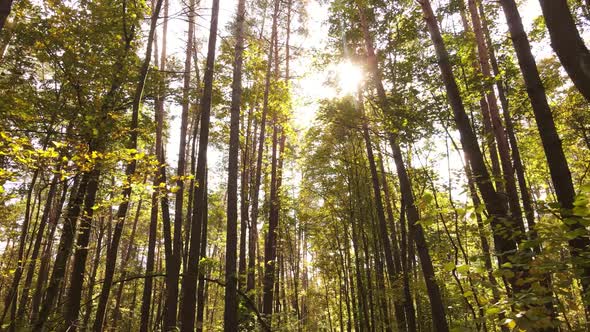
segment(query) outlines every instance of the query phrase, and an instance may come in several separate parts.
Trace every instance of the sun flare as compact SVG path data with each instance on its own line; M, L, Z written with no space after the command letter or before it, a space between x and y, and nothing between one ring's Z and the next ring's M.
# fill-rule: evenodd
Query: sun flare
M364 77L361 67L349 61L345 61L340 63L336 66L336 75L338 87L341 95L350 95L356 93Z

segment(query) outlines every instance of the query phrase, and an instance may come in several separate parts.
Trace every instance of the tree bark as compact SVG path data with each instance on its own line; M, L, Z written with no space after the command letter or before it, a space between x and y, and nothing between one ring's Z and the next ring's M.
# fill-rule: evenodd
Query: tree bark
M590 246L590 240L586 235L586 228L572 217L572 211L575 193L570 171L546 96L544 88L533 56L528 38L524 29L517 5L514 0L500 0L506 19L513 44L517 55L518 61L525 83L547 160L556 195L561 208L561 215L570 231L584 233L568 241L575 265L578 270L583 290L587 294L590 290L590 264L585 257ZM587 310L590 309L586 301Z
M170 266L172 274L167 284L167 293L164 318L167 330L172 330L176 324L178 289L179 275L181 259L181 250L182 242L181 238L183 213L184 191L186 160L187 133L190 102L190 94L191 66L193 47L193 38L195 22L195 0L189 0L188 5L188 29L184 69L180 137L178 156L176 187L178 188L175 198L174 231L173 236L173 251L172 260ZM193 204L195 198L193 193Z
M435 48L442 77L447 93L447 97L452 108L455 122L459 131L462 145L472 167L473 173L487 210L491 218L495 247L500 265L510 261L509 256L517 252L517 246L515 240L506 235L519 228L509 216L500 196L494 189L481 152L477 143L477 139L472 129L459 92L452 69L451 63L429 0L420 0L426 23ZM519 284L517 280L524 271L518 271L513 278L508 279L510 283L515 290L526 288L528 286ZM417 232L414 236L420 236Z
M569 8L566 0L539 0L547 28L549 32L551 40L551 44L561 63L576 87L588 102L590 102L590 52L581 37Z
M263 103L260 127L259 141L257 151L257 155L254 185L252 190L251 230L251 234L257 234L256 230L258 221L259 207L259 193L261 182L262 163L266 130L266 119L268 112L271 74L273 59L273 47L277 26L277 20L279 4L277 0L274 0L274 11L270 42L268 53L264 92L263 97ZM248 284L247 290L252 290L255 286L254 274L256 251L256 245L253 240L257 240L251 238L249 267ZM264 314L268 312L263 309ZM253 268L251 271L250 266Z
M5 25L7 19L10 14L13 2L13 0L3 0L1 1L0 2L0 33L1 33Z
M224 331L230 332L238 330L238 304L237 283L238 279L236 274L237 256L237 245L238 193L238 166L240 138L240 115L242 87L242 72L244 41L245 0L239 0L237 9L235 34L236 38L232 87L232 97L230 109L230 139L229 146L227 206L226 256L225 273L225 299L224 322Z
M516 237L522 240L525 236L525 229L514 174L514 170L512 164L509 145L499 113L498 103L492 86L484 85L493 132L497 143L501 163L502 167L504 184L506 189L511 216L519 228L521 234ZM488 51L479 14L477 9L476 0L468 0L468 6L471 17L477 44L478 55L481 72L485 81L490 82L493 78L491 72Z
M64 322L63 331L75 331L78 325L78 317L80 306L81 295L84 279L90 237L90 233L92 228L92 221L96 199L96 195L99 187L100 170L97 164L94 169L90 171L87 192L84 201L84 214L81 221L79 234L76 243L76 249L71 270L70 284L67 293L64 306Z
M123 201L119 207L116 219L117 221L109 249L107 252L107 265L105 269L105 275L97 308L96 318L93 327L93 331L102 331L107 306L114 275L120 240L129 204L132 189L130 185L123 190ZM131 135L128 144L128 149L137 150L139 118L140 105L142 101L144 88L151 60L153 43L157 22L162 4L164 0L158 0L152 11L149 34L148 32L147 45L145 55L140 71L139 81L134 94L134 98L132 108L132 118L130 127ZM135 172L138 160L134 159L127 165L125 174L130 183L133 182L131 178Z
M407 174L403 160L401 156L401 150L395 137L391 134L389 138L394 154L394 159L398 173L402 195L407 205L407 211L409 223L414 233L414 240L418 249L418 252L430 301L433 323L437 327L438 331L444 332L449 330L445 316L445 312L439 287L435 280L434 269L421 224L415 224L419 219L417 210L414 203L410 180ZM391 116L392 112L388 103L380 74L372 40L369 35L368 26L363 11L359 8L365 39L365 43L370 67L377 90L378 97L383 111L387 116Z
M378 230L380 241L383 247L383 251L389 280L392 285L396 282L397 278L398 270L394 261L392 246L389 237L389 232L387 228L381 192L374 154L370 138L368 120L364 111L362 92L359 90L358 107L362 121L362 132L365 143L371 178L378 224ZM406 321L403 312L398 313L398 327L401 331L406 329ZM401 306L396 299L397 304L396 309ZM386 330L391 332L391 327L387 327ZM404 318L401 321L399 318Z
M206 66L204 77L204 85L203 94L201 102L201 118L197 166L196 171L196 182L197 186L194 190L194 200L191 227L190 247L189 247L187 272L182 281L182 300L180 308L181 324L181 332L194 331L195 322L196 296L198 273L198 263L200 256L201 229L203 216L207 211L204 198L207 193L204 184L206 183L207 151L209 139L209 133L210 115L212 99L213 80L219 9L219 0L213 0Z

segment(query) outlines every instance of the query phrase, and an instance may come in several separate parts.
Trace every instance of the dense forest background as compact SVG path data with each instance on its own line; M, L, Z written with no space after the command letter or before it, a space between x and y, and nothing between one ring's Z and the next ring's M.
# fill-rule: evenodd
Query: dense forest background
M0 330L13 331L470 331L587 331L590 326L590 55L585 43L590 23L590 0L336 0L330 1L264 0L210 1L190 0L0 0Z

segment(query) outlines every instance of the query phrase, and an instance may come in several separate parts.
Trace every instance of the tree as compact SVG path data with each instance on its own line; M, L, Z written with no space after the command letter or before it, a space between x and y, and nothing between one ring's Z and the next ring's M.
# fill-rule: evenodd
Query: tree
M574 205L575 194L570 171L553 118L546 96L544 87L540 77L520 15L516 3L512 0L501 0L501 4L507 21L509 30L518 61L527 89L527 93L530 100L550 172L552 181L560 208L561 215L570 231L585 233L584 228L577 219L567 219L572 216L571 211ZM586 294L590 288L590 265L584 257L590 244L590 239L581 234L568 241L570 248L575 259L575 263L580 272L581 284Z
M189 254L188 255L188 267L182 282L182 300L180 308L181 316L181 331L193 331L194 327L198 270L198 262L200 257L201 227L201 223L203 216L207 211L205 196L207 195L205 189L207 160L206 160L209 137L209 129L213 84L213 79L219 7L219 0L213 0L210 30L204 82L203 96L201 102L201 124L199 140L198 160L195 177L197 182L193 197L194 197L193 211L191 224Z
M565 69L576 87L585 98L590 102L590 75L587 68L590 64L590 53L579 33L575 22L566 0L549 1L547 0L540 0L541 7L547 28L551 38L551 44Z
M239 124L242 88L241 81L243 57L244 41L245 0L239 0L238 5L236 19L236 39L233 76L232 85L232 92L230 128L230 144L228 172L227 234L226 237L225 306L224 319L224 331L234 331L238 329L238 317L237 310L238 306L237 283L238 279L236 274L237 254L237 229L238 207L237 201L238 191L238 161L240 128Z

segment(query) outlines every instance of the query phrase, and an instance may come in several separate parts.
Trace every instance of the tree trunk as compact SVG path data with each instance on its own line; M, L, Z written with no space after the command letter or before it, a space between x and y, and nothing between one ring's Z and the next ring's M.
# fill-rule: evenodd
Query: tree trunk
M510 114L509 104L503 82L497 78L496 83L498 94L501 104L507 133L510 144L514 166L517 176L525 215L529 229L531 233L531 238L535 238L535 220L531 197L526 181L524 170L514 130L514 126ZM498 65L486 20L481 20L486 43L487 43L490 62L492 66L493 72L495 77L499 77L501 73ZM485 13L480 0L478 7L480 17L485 17Z
M263 103L259 138L259 142L257 150L257 155L254 185L252 192L251 229L251 234L255 236L257 226L259 210L259 193L261 182L262 163L266 130L266 119L268 112L271 72L273 60L273 53L274 35L276 34L278 10L279 4L277 0L274 0L274 6L273 21L268 56L265 80L265 85L263 99ZM249 265L248 285L247 290L252 290L255 286L254 274L256 251L256 239L250 237L250 248L249 252L250 256ZM252 270L249 269L251 265Z
M180 256L182 243L181 237L182 227L183 206L186 160L186 141L190 101L191 60L193 55L193 39L195 20L195 0L189 0L188 5L188 30L184 69L182 103L180 138L178 157L176 186L178 189L175 198L174 231L173 238L173 251L172 260L170 264L171 274L167 283L167 293L164 317L165 330L172 330L176 325L177 306L179 274L181 260ZM195 198L193 193L193 204Z
M203 331L204 315L205 304L206 294L206 290L208 283L206 283L205 278L208 272L202 267L199 271L199 277L197 289L197 332ZM207 257L207 251L206 253L207 244L208 222L208 214L204 212L202 221L202 225L200 249L200 255L201 259ZM205 199L204 206L208 206L208 196L205 194L204 201ZM207 180L204 185L206 191L208 187Z
M111 288L115 271L118 249L123 228L129 204L132 188L129 186L123 190L123 201L119 207L116 219L117 221L110 246L106 258L108 263L105 269L105 275L97 308L96 318L93 327L93 331L102 331ZM140 107L152 55L152 50L156 26L163 0L158 0L153 8L145 55L140 71L139 81L134 94L134 98L132 108L132 118L130 127L131 135L128 144L128 149L137 150L139 115ZM131 178L135 172L138 160L134 159L126 167L125 174L131 184Z
M553 185L561 208L561 216L565 219L571 218L575 193L570 171L553 118L546 96L544 87L542 83L518 9L514 0L500 0L506 19L511 37L534 113L542 143L548 163ZM588 251L590 244L590 239L586 237L586 228L575 219L571 219L567 222L567 226L571 231L583 233L581 235L568 241L575 264L578 270L583 290L587 294L590 290L590 264L583 257ZM584 301L588 310L588 302Z
M235 31L236 41L234 57L233 79L232 84L232 97L230 111L230 138L229 147L227 205L227 226L226 239L225 290L224 331L234 331L238 330L238 304L237 283L238 279L236 274L237 256L237 245L238 193L238 166L240 138L240 114L242 87L242 70L244 42L245 0L239 0L237 10Z
M547 28L551 38L551 44L566 71L576 87L585 98L590 103L590 52L581 37L571 12L569 11L567 0L539 0Z
M167 194L157 189L152 193L151 202L150 220L148 238L148 248L146 266L146 275L153 273L155 268L158 212L158 204L160 204L160 197ZM160 188L161 178L161 170L163 166L161 162L162 140L163 95L162 86L158 86L158 95L156 96L154 117L156 125L156 138L154 150L159 164L154 176L153 183L153 188ZM140 331L144 332L149 329L150 317L150 308L152 297L152 290L153 278L147 277L144 281L144 288L142 296ZM155 35L154 46L154 61L156 66L165 71L166 58L166 42L168 7L168 0L164 0L164 27L161 60L158 64L157 35Z
M209 137L209 128L212 97L215 56L219 8L219 0L213 0L207 58L204 79L204 85L203 94L201 102L201 123L199 141L198 156L196 172L196 186L194 193L194 198L193 211L191 225L191 234L187 268L187 274L183 277L182 286L182 299L180 311L181 321L181 332L194 331L195 319L196 296L198 273L198 263L200 256L201 229L203 216L207 211L204 197L207 195L204 184L206 183L207 152Z
M246 279L247 275L246 271L247 263L247 245L246 240L248 232L249 218L249 198L250 194L249 190L250 176L249 178L250 150L251 124L252 120L253 104L248 112L244 143L242 150L241 173L240 210L240 232L239 265L238 269L239 277L239 283L238 287L243 291L246 287Z
M13 0L2 0L0 3L0 33L1 33L5 25L7 19L11 11L12 3L13 5Z
M484 86L486 95L493 132L496 140L503 172L503 178L508 200L510 210L512 218L518 226L521 234L517 236L520 240L524 239L525 229L514 175L508 142L500 116L497 100L492 86ZM489 57L481 22L478 12L475 0L468 0L468 6L471 16L477 44L478 55L480 67L485 81L491 81L493 78L491 73Z
M447 91L447 97L453 111L454 119L460 134L462 147L467 155L487 210L491 218L491 223L494 235L494 241L500 265L510 261L509 254L518 252L515 240L505 235L518 230L518 226L509 216L500 196L494 189L481 152L477 143L477 139L472 129L467 115L456 83L448 53L445 46L429 0L419 0L422 8L427 26L436 51L444 85ZM524 271L519 271L509 281L515 290L529 287L516 282L519 278L523 277ZM421 236L416 232L415 236Z
M358 103L358 107L363 123L362 122L363 129L362 130L365 143L371 176L375 205L377 214L378 230L379 235L383 249L389 280L392 285L396 282L397 278L396 276L399 272L394 261L392 247L389 237L389 233L385 217L381 192L374 154L369 134L369 129L368 120L364 111L364 102L361 91L359 91ZM406 330L406 325L405 318L402 311L400 315L398 312L398 328L401 330ZM390 326L385 330L391 331ZM404 318L403 321L399 318Z
M45 283L47 281L50 267L50 259L54 258L51 255L53 240L57 226L58 220L62 212L64 203L65 203L68 192L68 186L64 183L62 190L61 198L53 208L49 223L51 227L47 238L48 240L45 246L41 259L35 290L32 301L31 316L31 322L34 323L37 321ZM70 200L77 196L77 192L79 187L80 178L75 178L70 193L71 197Z
M405 313L405 317L408 331L412 332L416 332L415 312L413 304L413 300L410 292L409 285L403 264L401 260L406 258L401 256L399 249L399 243L397 239L397 234L398 234L394 219L392 206L387 179L383 164L383 160L380 156L379 161L380 171L382 175L383 188L386 205L386 209L388 221L392 226L392 237L394 242L392 243L394 256L394 263L396 266L397 273L402 275L403 292L404 294L400 308L396 308L396 315L401 315L397 313L401 308ZM405 209L400 212L400 218L404 217Z
M41 243L45 234L45 229L48 224L54 203L53 202L56 195L59 176L60 175L54 174L47 195L46 201L38 228L32 253L29 261L27 273L20 300L18 307L17 319L19 320L19 326L23 323L21 320L25 318L26 306L28 302L29 292L32 282L38 257L41 247ZM59 164L54 172L58 173L61 169L61 164Z
M431 308L433 320L433 326L437 326L437 331L449 331L445 315L444 307L439 288L436 282L432 261L428 249L422 225L418 224L419 216L417 208L414 201L410 179L404 164L400 148L393 135L389 135L390 143L400 183L401 194L405 204L407 218L420 261L431 304Z
M399 146L395 137L391 134L389 138L394 154L394 159L400 180L400 188L407 207L408 220L414 234L414 240L417 247L430 301L433 322L440 332L449 330L445 316L445 312L440 291L434 276L434 270L421 225L415 224L419 219L417 210L414 204L410 180L407 174ZM377 89L378 97L383 111L386 115L390 115L391 113L381 79L381 75L379 70L372 40L369 35L368 26L364 15L362 9L358 9L361 16L361 24L363 28L369 64L372 72Z
M94 169L90 172L90 178L88 182L88 186L86 196L84 202L84 214L81 221L79 234L76 243L76 251L73 260L71 272L70 284L67 293L64 306L64 326L62 330L75 331L79 324L78 317L80 306L81 294L84 280L90 235L92 227L92 221L96 199L96 195L98 190L100 174L101 172L97 164Z

